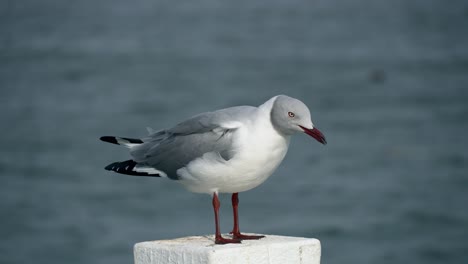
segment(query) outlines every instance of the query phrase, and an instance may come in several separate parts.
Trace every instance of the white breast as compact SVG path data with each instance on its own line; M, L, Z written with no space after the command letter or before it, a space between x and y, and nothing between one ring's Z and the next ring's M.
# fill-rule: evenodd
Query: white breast
M289 136L284 136L278 133L273 127L268 118L263 117L258 119L251 123L246 123L237 129L234 136L234 146L236 153L233 158L227 161L214 152L207 153L201 157L191 162L185 167L178 170L177 172L181 179L180 181L189 191L212 194L214 192L232 193L246 191L256 187L265 181L277 168L285 156L287 152L289 144Z

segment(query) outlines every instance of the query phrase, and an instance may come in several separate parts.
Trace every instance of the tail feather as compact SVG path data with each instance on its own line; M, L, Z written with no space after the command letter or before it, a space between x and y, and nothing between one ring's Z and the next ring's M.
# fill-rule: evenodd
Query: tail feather
M143 143L144 142L140 139L137 139L121 137L108 136L104 136L99 138L101 139L99 140L110 143L118 145L121 145L129 148Z
M112 163L105 167L106 170L113 171L122 174L134 176L138 176L157 177L165 176L165 173L163 172L150 167L141 165L132 160L128 160L126 161L120 162L116 162Z

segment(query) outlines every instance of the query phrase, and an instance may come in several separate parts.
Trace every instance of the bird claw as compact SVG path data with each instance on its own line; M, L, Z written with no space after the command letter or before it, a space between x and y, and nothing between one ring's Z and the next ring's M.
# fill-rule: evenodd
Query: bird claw
M235 238L232 239L224 238L221 236L217 236L215 239L215 244L224 244L237 243L241 243L241 239Z

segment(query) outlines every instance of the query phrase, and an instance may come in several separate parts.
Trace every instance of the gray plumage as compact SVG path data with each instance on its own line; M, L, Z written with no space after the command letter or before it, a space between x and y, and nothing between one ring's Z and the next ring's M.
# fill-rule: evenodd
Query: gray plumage
M166 173L169 178L174 179L178 179L176 172L177 170L196 158L201 156L206 153L211 152L218 153L225 160L230 160L236 151L232 148L232 133L234 129L229 128L225 126L226 120L233 121L243 121L257 108L249 106L238 106L224 109L212 112L208 112L197 115L169 129L161 130L153 133L143 139L143 144L131 148L130 152L135 161L140 164L156 168Z

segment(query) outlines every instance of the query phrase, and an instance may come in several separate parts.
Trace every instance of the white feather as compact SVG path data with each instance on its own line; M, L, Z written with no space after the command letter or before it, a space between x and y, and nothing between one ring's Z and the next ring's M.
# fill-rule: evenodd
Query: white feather
M124 146L128 148L132 148L132 147L140 145L140 143L132 143L127 140L126 140L122 138L116 137L116 140L118 144Z
M133 171L138 172L152 174L157 174L162 177L167 177L167 174L164 172L156 169L152 167L145 166L137 164L133 169Z

